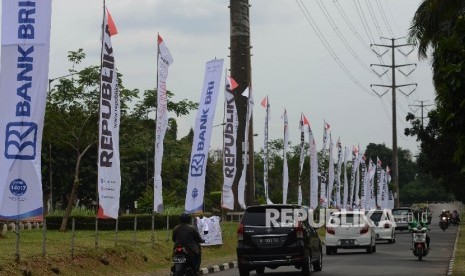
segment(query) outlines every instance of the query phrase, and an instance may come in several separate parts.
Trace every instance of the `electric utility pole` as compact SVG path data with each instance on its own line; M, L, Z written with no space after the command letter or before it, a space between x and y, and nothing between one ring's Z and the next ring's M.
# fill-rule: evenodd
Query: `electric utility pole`
M371 46L390 48L392 55L392 65L376 64L371 64L371 66L376 66L390 68L392 73L392 81L391 85L372 84L372 86L389 88L387 90L380 94L372 88L373 91L380 97L384 96L390 89L392 92L392 135L393 145L392 168L393 176L392 178L395 191L394 195L395 197L395 207L399 208L399 185L398 158L397 135L396 108L396 90L398 87L400 92L407 96L409 96L415 90L417 85L416 83L404 84L398 85L396 82L396 69L406 76L410 75L415 70L416 64L404 64L396 65L395 60L395 49L408 46L412 47L413 44L396 44L396 41L402 38L386 38L382 37L382 39L391 40L391 44L371 44ZM413 66L415 67L406 73L397 68ZM399 88L406 87L408 86L416 86L407 93L406 93ZM374 50L377 55L382 56L390 50L388 48L386 51L380 54ZM399 52L406 56L412 52L414 48L407 53L405 53L399 50ZM388 72L389 68L381 74L375 73L381 76Z
M251 68L250 41L249 0L230 0L230 50L231 76L239 85L235 97L235 101L238 114L238 119L239 125L237 133L237 156L242 156L243 149L245 144L243 143L248 143L248 153L248 163L244 165L241 157L236 158L236 171L241 173L243 166L247 166L246 175L245 202L247 206L254 204L255 200L254 167L254 154L253 131L253 118L250 119L248 137L244 137L245 133L246 118L248 103L248 99L240 94L249 86L251 87ZM235 210L239 209L237 202L237 184L241 175L237 172L233 185L233 191L235 198ZM250 88L250 97L252 97L252 91Z
M433 106L433 104L424 105L424 102L427 102L427 100L423 101L416 101L422 103L419 105L408 105L411 106L420 107L421 109L421 117L415 117L417 118L421 118L421 127L423 130L424 126L424 118L428 117L426 116L424 116L424 112L423 111L425 107L429 106Z

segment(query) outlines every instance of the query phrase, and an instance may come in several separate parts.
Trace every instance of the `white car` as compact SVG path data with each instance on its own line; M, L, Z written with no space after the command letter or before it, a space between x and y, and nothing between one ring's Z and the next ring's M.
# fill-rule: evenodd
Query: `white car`
M367 216L371 219L372 223L375 225L374 230L375 230L376 240L387 240L388 243L395 243L396 240L395 235L395 224L394 219L392 213L390 209L385 209L383 210L374 210L366 211Z
M373 223L367 217L363 211L339 211L331 214L326 225L326 239L325 237L326 251L326 255L336 254L338 248L349 249L365 249L368 254L376 251L376 236Z

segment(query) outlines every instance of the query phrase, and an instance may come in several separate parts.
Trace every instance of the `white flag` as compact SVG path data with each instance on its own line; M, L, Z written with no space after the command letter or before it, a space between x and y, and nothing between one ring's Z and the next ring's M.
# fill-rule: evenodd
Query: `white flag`
M99 133L98 185L99 197L99 205L98 218L118 218L121 181L119 143L120 115L120 95L117 82L117 73L114 58L114 52L111 41L111 36L117 33L115 25L108 10L105 8L104 25L104 33L102 43L102 50L101 83Z
M194 132L194 137L191 154L185 205L185 211L191 213L203 210L205 182L205 176L209 149L214 116L219 92L223 63L223 59L207 61L205 73L204 83L199 105Z
M334 180L335 176L334 175L334 169L333 150L333 142L331 134L330 133L329 153L329 160L328 179L328 194L327 192L328 200L328 205L331 205L333 208L335 205L333 201L333 198L332 193L333 195Z
M298 189L298 205L302 205L302 195L301 180L303 168L303 166L305 158L305 128L304 126L309 124L309 122L307 121L305 116L301 112L301 117L299 122L300 138L301 138L300 145L300 151L299 168Z
M335 181L336 189L336 208L339 209L340 209L342 204L341 203L341 171L343 159L342 149L342 145L340 141L340 139L339 137L337 142L338 158L337 168L336 179L336 183Z
M157 104L156 121L155 144L154 175L154 202L153 207L155 212L163 212L162 182L161 176L163 153L164 149L163 144L164 139L168 125L168 102L166 81L168 76L168 71L169 67L173 62L170 52L160 35L158 35L158 64L157 73L158 77L157 86Z
M1 72L0 77L0 141L1 145L0 164L0 220L35 220L39 221L43 220L41 153L41 146L47 93L50 45L51 13L51 0L32 1L4 0L2 4Z
M268 96L266 96L263 100L262 98L261 104L266 110L265 122L264 131L264 157L263 155L264 163L264 186L266 203L268 204L272 204L271 200L269 199L268 172L268 130L270 115L270 106Z
M342 209L348 210L347 209L348 200L349 192L348 182L347 173L347 164L349 157L350 153L350 149L347 147L345 147L344 158L344 173L343 192L343 196Z
M283 117L284 123L284 137L283 158L283 204L286 204L287 202L288 187L289 179L288 168L287 157L288 145L289 141L288 120L287 112L285 109Z

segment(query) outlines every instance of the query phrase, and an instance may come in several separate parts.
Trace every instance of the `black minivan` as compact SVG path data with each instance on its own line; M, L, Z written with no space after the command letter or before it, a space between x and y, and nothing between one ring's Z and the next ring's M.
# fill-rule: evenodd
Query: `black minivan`
M282 266L294 266L298 269L302 269L302 275L310 275L312 265L314 271L322 271L322 243L315 228L310 226L308 218L308 208L304 206L294 205L273 205L250 206L245 211L237 231L238 236L237 257L239 271L241 276L248 276L251 270L255 270L259 274L263 274L266 267L273 269Z

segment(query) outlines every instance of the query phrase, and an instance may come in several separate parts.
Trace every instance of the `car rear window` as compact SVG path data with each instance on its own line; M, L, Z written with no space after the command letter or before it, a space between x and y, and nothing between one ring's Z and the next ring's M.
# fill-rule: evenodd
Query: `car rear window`
M365 222L364 216L360 214L355 213L336 213L338 214L333 214L330 219L330 224L337 225L357 225L361 224Z
M382 217L383 213L381 212L375 212L371 214L370 219L374 222L376 223L380 221Z
M401 216L407 216L410 212L411 214L411 210L407 209L393 209L392 212L393 215L399 216L403 215Z
M267 208L270 212L274 213L269 215L269 216L282 226L293 226L294 224L293 215L294 211L298 208L286 206L274 206L272 207L258 207L248 208L244 214L241 222L245 225L252 226L266 226L266 220L267 214L266 216ZM285 221L282 221L283 216L281 215L284 211L287 215ZM299 211L307 212L305 209L299 209ZM275 214L280 214L276 217Z

